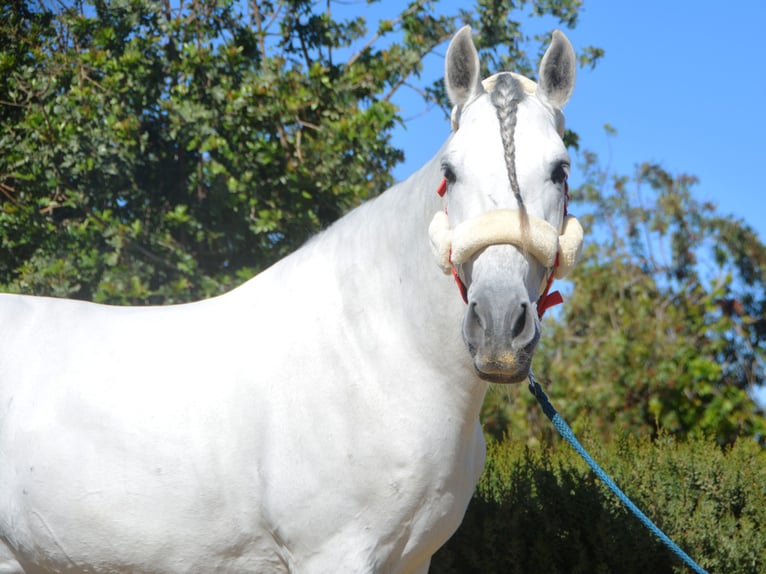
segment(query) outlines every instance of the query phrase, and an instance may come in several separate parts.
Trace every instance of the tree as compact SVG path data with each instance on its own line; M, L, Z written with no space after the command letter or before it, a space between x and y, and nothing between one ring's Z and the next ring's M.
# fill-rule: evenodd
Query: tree
M441 82L426 86L419 79L423 58L447 40L460 23L473 26L486 70L513 69L529 74L545 39L523 33L522 13L551 17L566 27L576 27L580 4L577 0L477 1L472 9L445 14L436 1L416 0L371 32L363 16L341 21L332 18L332 2L200 0L191 3L150 0L71 1L52 6L35 0L5 0L0 9L0 280L1 290L48 294L115 303L171 303L224 292L284 256L351 207L382 191L391 183L390 170L404 155L390 144L390 131L402 119L391 98L404 87L416 89L429 102L449 109ZM745 224L722 216L692 197L693 177L672 175L655 165L642 165L633 178L607 178L592 155L584 154L587 183L573 193L578 212L586 208L592 246L573 278L575 287L559 320L547 322L537 367L563 411L576 425L591 419L604 432L613 426L637 432L654 432L658 427L681 434L700 427L726 443L738 434L763 436L763 424L746 392L749 385L762 383L763 341L766 336L763 245ZM485 414L488 428L494 432L541 432L537 407L509 399L503 389L491 391ZM585 47L580 65L593 65L604 51ZM568 133L567 142L576 147L577 134Z
M445 103L442 87L417 85L423 57L449 38L459 20L470 22L481 35L484 51L497 58L525 63L523 46L530 40L520 32L517 17L524 6L574 27L579 7L577 0L520 2L516 10L500 0L481 0L473 11L437 16L436 1L413 0L397 17L380 22L372 35L363 16L341 21L333 20L329 1L324 8L309 0L250 1L196 0L192 3L149 0L79 0L51 5L30 0L6 0L0 11L0 284L3 290L57 295L119 304L166 303L195 299L225 291L281 258L347 210L391 185L390 170L404 155L390 144L390 132L401 118L390 98L405 85L414 85L427 99ZM583 54L587 62L600 55L594 50Z
M682 437L697 431L728 445L741 436L766 440L766 420L747 392L764 381L766 285L766 248L747 223L719 214L713 204L696 200L692 192L697 179L683 174L674 176L657 164L639 164L633 177L609 176L592 153L583 153L585 183L571 194L589 238L584 257L572 276L573 290L566 300L561 317L546 321L536 366L537 378L548 383L553 402L574 428L590 427L604 436L627 433L656 436L659 432ZM535 432L550 439L549 425L541 426L536 404L508 401L509 395L493 395L485 408L495 434ZM527 421L525 429L514 421Z

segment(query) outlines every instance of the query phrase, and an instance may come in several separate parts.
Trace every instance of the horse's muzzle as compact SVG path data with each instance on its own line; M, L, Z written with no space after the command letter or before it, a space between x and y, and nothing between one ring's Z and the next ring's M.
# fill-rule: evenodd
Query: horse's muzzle
M470 293L467 309L463 324L463 338L473 359L474 365L480 377L485 380L497 383L517 383L525 380L529 371L534 350L540 335L539 322L534 305L528 299L526 295L518 296L503 294L493 289L475 289Z

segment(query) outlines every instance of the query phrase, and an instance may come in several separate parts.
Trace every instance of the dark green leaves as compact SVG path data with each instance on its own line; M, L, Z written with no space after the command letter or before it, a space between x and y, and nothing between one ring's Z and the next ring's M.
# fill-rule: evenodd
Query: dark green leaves
M633 176L613 176L599 166L596 156L583 153L585 180L579 189L572 189L572 209L586 226L586 247L583 259L571 276L573 284L558 319L545 321L536 367L537 378L548 382L552 401L575 429L589 424L606 439L626 433L651 436L664 432L683 437L698 431L722 444L730 444L740 437L752 437L762 442L766 433L766 419L748 393L764 380L764 309L766 305L766 247L745 223L718 213L714 205L694 198L695 177L674 174L655 164L639 164ZM530 401L509 401L501 394L491 394L486 409L496 435L506 424L535 440L551 434L546 420L531 419L537 407Z
M423 59L451 36L457 17L444 13L437 2L421 0L402 5L370 33L365 17L335 18L332 4L295 0L241 2L212 0L181 4L142 0L95 0L58 6L15 0L0 9L0 283L6 289L119 303L171 302L194 299L226 290L281 258L352 207L391 185L390 171L404 155L390 144L391 129L401 120L392 99L399 90L412 86L428 99L443 91L416 86ZM517 24L502 21L494 34L485 34L482 46L493 52L517 32ZM488 23L497 7L482 2L462 16ZM576 3L564 2L537 10L566 18L577 11Z

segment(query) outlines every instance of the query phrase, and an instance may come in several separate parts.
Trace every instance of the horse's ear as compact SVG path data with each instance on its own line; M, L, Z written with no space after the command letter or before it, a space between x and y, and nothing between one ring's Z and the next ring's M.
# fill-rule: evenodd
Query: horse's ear
M480 67L478 54L472 39L472 34L470 26L465 26L459 30L450 43L447 51L445 67L445 87L451 103L456 107L461 107L483 91L480 78Z
M538 88L549 102L555 107L559 109L563 108L571 96L574 89L576 70L576 60L574 50L568 38L559 30L555 30L552 35L552 40L541 61L539 72L539 83Z

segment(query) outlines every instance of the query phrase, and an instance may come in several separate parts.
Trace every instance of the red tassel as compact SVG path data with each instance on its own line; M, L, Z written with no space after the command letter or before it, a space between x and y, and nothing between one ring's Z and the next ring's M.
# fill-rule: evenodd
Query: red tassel
M552 307L563 303L563 298L559 291L554 291L554 292L545 294L538 302L537 308L538 310L538 317L541 319L546 310Z
M467 295L467 289L465 285L459 275L457 269L453 265L452 270L452 274L455 281L458 287L459 291L464 303L468 304Z
M447 182L446 178L443 178L438 188L437 187L437 192L440 197L444 196L447 190Z

